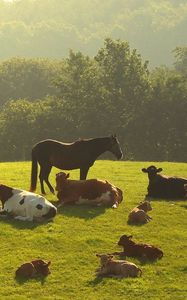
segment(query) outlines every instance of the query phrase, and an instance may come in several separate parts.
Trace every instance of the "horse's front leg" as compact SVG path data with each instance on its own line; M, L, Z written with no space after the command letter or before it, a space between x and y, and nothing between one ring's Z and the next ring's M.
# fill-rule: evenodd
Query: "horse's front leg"
M80 169L80 180L85 180L87 176L89 168L90 167L83 167L81 168Z

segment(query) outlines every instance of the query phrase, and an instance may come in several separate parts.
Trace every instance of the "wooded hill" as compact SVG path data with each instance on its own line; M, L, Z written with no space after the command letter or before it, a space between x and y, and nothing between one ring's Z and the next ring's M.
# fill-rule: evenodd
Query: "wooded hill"
M16 0L10 3L0 0L0 42L1 48L0 55L0 59L6 59L14 56L35 57L62 58L67 56L70 49L77 50L90 56L96 55L97 52L103 44L103 40L108 37L125 40L129 42L131 46L139 51L145 60L149 60L151 66L157 66L161 64L171 65L174 59L171 51L178 46L185 46L187 42L187 36L186 32L187 24L187 2L184 0L172 0L168 1L164 0L109 0L105 1L95 0L25 0Z

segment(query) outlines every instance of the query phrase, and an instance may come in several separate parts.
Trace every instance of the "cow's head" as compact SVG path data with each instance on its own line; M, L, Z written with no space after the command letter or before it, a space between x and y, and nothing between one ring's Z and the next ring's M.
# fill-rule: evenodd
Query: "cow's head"
M96 256L100 258L100 260L101 266L105 266L107 263L113 259L113 255L107 254L96 254Z
M126 236L128 235L122 235L119 240L118 243L119 246L123 246L129 243L129 241L130 243L133 236L132 235Z
M34 266L38 274L40 274L44 276L46 276L50 274L51 273L49 267L51 263L50 261L48 262L39 259L37 260L32 261L32 263Z
M56 185L55 190L59 192L60 191L61 191L63 187L62 186L65 181L69 178L70 174L68 172L67 174L64 172L60 172L56 174Z
M164 169L161 168L157 168L153 165L152 165L147 168L142 168L142 172L147 173L148 173L148 177L150 178L156 176L157 173L159 173Z
M53 204L48 201L43 197L42 196L33 200L33 204L32 202L33 208L33 214L35 219L36 217L36 220L40 218L43 220L49 220L56 216L56 212L57 214L57 209Z
M2 184L0 184L0 199L2 203L2 207L4 207L5 202L12 196L13 196L13 190L12 188Z
M151 203L148 201L143 201L145 202L140 202L140 204L136 207L143 210L146 212L151 211L152 210Z

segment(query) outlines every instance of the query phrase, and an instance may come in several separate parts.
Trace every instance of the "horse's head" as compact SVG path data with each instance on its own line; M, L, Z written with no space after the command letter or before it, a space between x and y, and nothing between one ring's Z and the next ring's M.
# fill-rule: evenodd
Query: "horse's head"
M123 153L120 146L119 142L116 135L112 135L111 137L110 135L110 147L109 151L113 153L116 157L118 159L122 159L123 155Z

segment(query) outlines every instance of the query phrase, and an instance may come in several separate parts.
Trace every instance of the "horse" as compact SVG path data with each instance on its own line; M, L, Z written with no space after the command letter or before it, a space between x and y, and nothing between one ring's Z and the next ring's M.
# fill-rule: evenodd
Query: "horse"
M30 191L35 192L37 183L38 163L40 166L40 172L39 176L41 188L41 193L45 195L44 182L45 182L52 193L54 193L54 190L48 179L50 173L53 166L62 170L80 169L80 180L85 180L87 176L89 169L94 163L98 156L107 151L110 151L118 160L122 158L123 154L118 140L115 134L108 137L103 137L78 140L72 143L65 143L51 139L47 139L39 142L33 146L32 151L32 159L31 178L31 182Z

